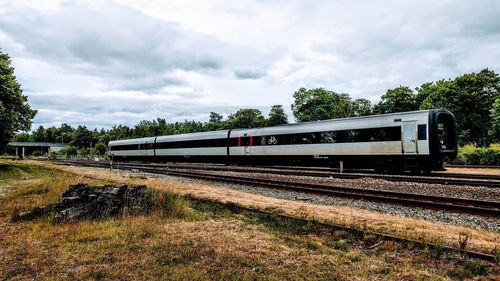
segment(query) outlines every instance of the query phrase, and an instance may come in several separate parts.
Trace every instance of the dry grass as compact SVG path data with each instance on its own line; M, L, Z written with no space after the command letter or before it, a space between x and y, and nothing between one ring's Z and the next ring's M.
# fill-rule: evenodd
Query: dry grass
M446 169L447 171L441 173L448 173L446 172L452 173L456 173L473 174L477 174L496 175L500 175L500 170L499 168L495 169L489 168L469 168L451 167L447 167Z
M55 166L61 170L103 179L112 179L116 181L124 181L130 183L139 183L162 190L169 190L182 195L191 194L198 197L216 200L223 202L231 202L260 209L277 208L287 214L307 218L313 218L319 221L342 225L351 226L381 233L391 234L422 241L442 241L447 245L459 248L460 238L463 233L469 233L467 249L485 252L491 252L495 247L500 248L500 233L486 230L437 222L382 213L354 207L334 205L330 206L272 198L257 194L250 194L234 190L215 184L207 184L187 183L175 180L166 180L151 178L139 178L128 172L122 172L118 173L100 169L63 166Z
M0 279L11 280L41 279L50 280L85 279L165 280L444 280L480 274L485 270L494 275L499 269L492 265L476 264L459 257L448 257L435 261L433 250L407 248L400 244L387 242L369 250L365 244L375 244L374 237L353 237L348 233L318 229L311 225L300 225L279 221L272 217L261 217L238 211L236 206L182 197L170 191L175 190L183 194L201 195L202 186L150 179L130 178L128 174L119 175L76 168L62 168L82 175L49 169L50 166L25 163L15 168L24 172L24 178L19 178L17 172L0 172L0 184L11 185L10 191L0 200ZM98 221L83 221L65 224L52 224L49 217L29 222L10 222L9 215L16 210L22 210L56 201L69 184L78 182L97 184L118 182L131 183L146 183L159 188L152 192L157 208L152 214L145 216L131 216L125 215L121 218ZM236 195L227 190L223 190L230 200ZM208 190L204 197L214 197L213 191ZM10 162L0 160L0 167ZM206 188L217 189L215 185ZM487 277L474 277L480 280ZM103 179L93 179L89 176Z

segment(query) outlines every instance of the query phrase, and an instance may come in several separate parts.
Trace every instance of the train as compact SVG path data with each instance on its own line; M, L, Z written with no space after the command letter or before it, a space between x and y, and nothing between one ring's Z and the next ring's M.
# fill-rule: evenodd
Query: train
M457 154L456 120L451 112L441 109L424 110L316 121L257 128L245 128L119 140L109 141L108 156L113 161L176 162L218 163L230 165L281 165L342 167L346 169L374 169L381 172L427 172L443 170L443 161L454 159Z

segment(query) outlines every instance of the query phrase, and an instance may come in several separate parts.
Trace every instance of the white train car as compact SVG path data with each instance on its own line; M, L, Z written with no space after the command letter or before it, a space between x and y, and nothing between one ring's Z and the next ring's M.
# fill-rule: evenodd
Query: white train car
M402 170L425 171L442 169L442 163L447 158L454 158L457 154L455 120L450 112L443 110L424 110L418 111L319 121L252 129L237 129L129 140L114 141L109 144L111 158L118 160L133 160L165 162L180 162L184 161L245 164L263 164L337 166L341 160L346 168L373 168L381 170L404 171ZM125 150L123 145L136 146L139 151ZM147 150L141 151L141 144L146 144ZM154 143L153 151L149 151L152 139Z
M156 137L146 137L148 138L130 139L111 141L108 145L108 155L111 160L130 161L134 161L139 159L143 160L151 158L154 158L155 152L154 145Z
M166 162L170 161L179 162L185 161L216 162L227 162L227 141L229 133L229 130L221 130L217 131L195 133L156 137L156 161L161 162Z

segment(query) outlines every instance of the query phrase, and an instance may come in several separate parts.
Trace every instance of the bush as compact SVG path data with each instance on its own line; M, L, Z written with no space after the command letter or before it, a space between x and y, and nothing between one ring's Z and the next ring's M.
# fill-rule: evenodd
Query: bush
M35 151L31 154L36 157L41 156L44 154L42 152L37 150L38 151Z
M451 164L468 165L500 165L500 144L493 144L489 147L485 148L478 148L472 145L467 145L463 147L459 148L459 152L457 158Z
M86 158L92 155L92 149L88 148L83 148L79 150L78 151L78 156L85 158Z
M61 154L67 157L73 157L77 155L78 153L78 149L76 147L72 146L66 146L61 150Z
M107 151L108 147L108 146L101 142L100 142L96 144L94 148L95 152L99 155L105 155Z

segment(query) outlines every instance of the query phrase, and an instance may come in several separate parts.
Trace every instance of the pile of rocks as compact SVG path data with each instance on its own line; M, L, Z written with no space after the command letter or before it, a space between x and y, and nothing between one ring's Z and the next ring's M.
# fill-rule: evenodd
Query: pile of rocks
M68 190L62 194L62 198L60 202L26 212L18 214L16 219L23 220L28 220L47 215L53 213L56 221L60 221L84 219L96 219L110 217L114 217L123 214L124 210L130 214L146 213L150 211L152 206L152 200L146 186L133 186L121 185L113 186L109 185L101 186L92 186L85 184L78 184L74 185L70 185Z

